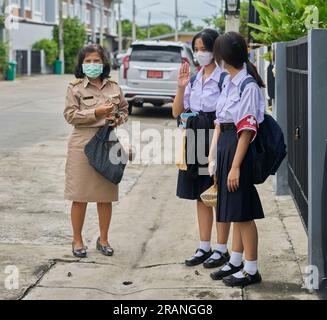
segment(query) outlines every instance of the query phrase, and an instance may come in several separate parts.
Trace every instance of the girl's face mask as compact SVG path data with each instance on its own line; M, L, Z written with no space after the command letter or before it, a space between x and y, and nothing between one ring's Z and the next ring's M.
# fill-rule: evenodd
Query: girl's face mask
M82 65L83 72L87 77L91 79L95 79L99 77L103 72L103 64L92 63L88 63Z
M201 66L205 66L211 64L213 59L213 53L211 52L207 52L199 51L194 54L194 55L197 60Z

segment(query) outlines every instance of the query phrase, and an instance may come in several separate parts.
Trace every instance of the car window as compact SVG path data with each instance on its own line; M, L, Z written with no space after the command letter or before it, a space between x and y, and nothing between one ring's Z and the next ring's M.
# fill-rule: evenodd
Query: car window
M186 47L186 50L188 54L190 60L194 65L194 58L192 50L190 48Z
M181 63L182 59L181 52L181 48L174 46L154 46L142 45L133 46L133 47L130 59L130 61L158 62L177 63Z

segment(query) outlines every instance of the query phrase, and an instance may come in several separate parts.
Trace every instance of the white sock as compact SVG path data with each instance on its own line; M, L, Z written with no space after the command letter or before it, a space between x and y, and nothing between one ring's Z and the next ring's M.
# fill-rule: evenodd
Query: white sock
M234 253L232 250L231 255L229 262L234 266L237 267L241 265L242 261L243 253L235 252ZM230 266L226 264L222 269L223 271L227 271L231 270L231 268Z
M225 244L221 244L217 243L215 247L215 250L217 250L222 253L226 253L227 251L227 245ZM211 256L212 259L220 259L221 255L217 252L214 252Z
M257 261L249 261L245 260L244 269L232 275L236 278L244 278L243 270L244 271L248 273L248 274L253 275L257 272L258 268L257 267Z
M200 243L199 248L207 252L209 252L211 247L210 241L200 241ZM204 254L200 251L199 251L193 256L198 257L200 257Z
M258 268L257 264L257 260L255 261L249 261L245 260L244 269L248 274L253 275L257 273Z

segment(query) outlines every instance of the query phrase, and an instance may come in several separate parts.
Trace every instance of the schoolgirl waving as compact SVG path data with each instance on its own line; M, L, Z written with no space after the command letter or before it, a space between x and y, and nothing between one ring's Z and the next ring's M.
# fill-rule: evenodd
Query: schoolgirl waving
M211 146L209 157L209 171L211 175L216 174L218 190L217 209L217 222L233 222L233 239L231 259L219 270L210 275L215 280L222 280L228 286L245 286L262 281L257 266L258 237L255 219L262 219L264 215L259 196L251 178L252 164L250 145L256 137L259 126L264 119L265 104L260 88L264 87L264 83L249 60L246 41L241 34L234 32L228 32L217 39L214 50L215 60L229 72L224 84L222 92L218 100L216 110L215 131ZM245 263L243 264L243 250L245 255Z
M215 113L217 100L220 94L220 86L223 70L218 66L216 66L213 55L213 49L215 41L219 36L218 32L212 29L205 29L194 36L192 43L192 47L196 57L202 68L198 73L195 78L191 79L190 74L190 69L188 63L183 63L179 71L177 93L173 105L173 116L176 117L188 111L197 112L203 117L208 117L212 130L214 127ZM210 268L217 267L223 265L229 258L226 244L228 237L230 224L222 223L217 225L217 234L218 240L213 252L211 248L211 234L213 223L213 209L205 206L201 200L200 195L213 184L213 179L209 175L206 165L206 175L198 175L195 177L186 171L179 171L177 189L177 196L183 199L197 200L197 211L200 239L200 243L198 248L193 256L185 261L186 266L195 266L203 263L203 267ZM209 154L210 141L206 139L202 138ZM197 128L193 129L197 132Z

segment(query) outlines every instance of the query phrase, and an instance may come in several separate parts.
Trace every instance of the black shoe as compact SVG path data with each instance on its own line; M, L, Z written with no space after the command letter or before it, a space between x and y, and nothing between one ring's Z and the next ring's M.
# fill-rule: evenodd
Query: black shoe
M112 256L114 253L114 249L109 246L105 246L101 245L100 240L100 236L97 240L96 245L96 249L100 251L103 255L108 256Z
M221 270L224 268L222 268L219 270L210 274L210 277L214 280L221 280L226 277L231 275L243 269L243 263L239 266L237 267L232 264L229 262L228 261L225 265L229 266L231 269L227 271Z
M248 274L247 272L243 271L244 278L237 278L232 275L231 275L227 277L223 278L223 281L226 286L233 287L237 286L242 288L252 284L259 283L262 281L261 275L260 275L258 271L257 272L256 274L252 275Z
M75 257L80 258L86 258L87 256L87 251L85 250L88 248L84 246L83 248L77 249L74 248L74 241L72 244L72 252Z
M221 257L219 259L215 259L210 257L206 260L203 263L203 267L206 268L214 268L219 267L225 264L231 258L227 250L226 253L221 253L220 251L216 250L214 250L213 253L217 253L220 254Z
M187 266L195 266L201 264L206 260L212 255L212 251L211 248L209 252L207 252L205 251L199 248L199 249L196 250L196 254L199 251L203 253L203 255L199 257L193 256L192 258L185 260L186 267Z

